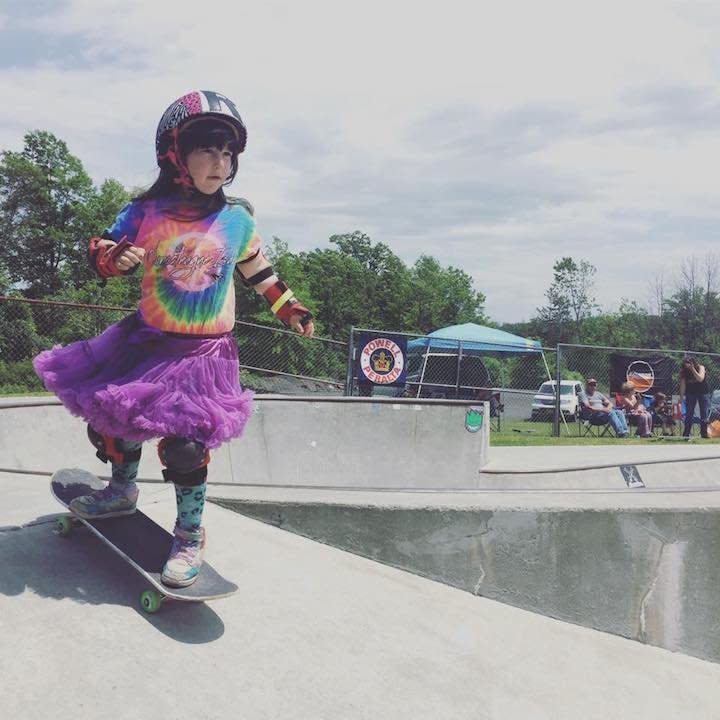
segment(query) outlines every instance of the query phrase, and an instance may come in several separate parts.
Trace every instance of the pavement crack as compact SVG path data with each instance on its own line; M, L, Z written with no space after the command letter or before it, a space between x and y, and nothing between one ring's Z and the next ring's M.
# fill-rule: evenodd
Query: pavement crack
M640 606L639 628L638 639L642 642L647 642L647 628L646 609L647 603L655 590L659 579L659 572L666 543L661 541L661 545L656 560L653 570L651 583L641 599Z

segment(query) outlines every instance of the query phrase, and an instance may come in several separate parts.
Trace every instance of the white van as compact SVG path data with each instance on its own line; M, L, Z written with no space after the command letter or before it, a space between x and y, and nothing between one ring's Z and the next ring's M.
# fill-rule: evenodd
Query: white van
M554 415L556 381L546 381L540 387L532 402L531 420L544 420L551 419ZM574 380L562 380L560 384L560 409L567 420L574 421L578 412L578 395L583 389L582 382Z

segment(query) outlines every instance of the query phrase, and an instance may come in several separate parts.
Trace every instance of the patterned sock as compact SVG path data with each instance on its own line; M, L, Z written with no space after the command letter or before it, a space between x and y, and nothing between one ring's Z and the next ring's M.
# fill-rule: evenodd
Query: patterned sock
M200 529L202 520L202 515L204 507L207 484L190 487L175 485L177 508L177 525L184 530L191 531L196 531Z
M110 485L113 489L126 494L130 490L134 490L139 464L139 460L122 463L112 463L112 477ZM120 440L116 440L116 445L125 452L129 452L140 449L143 443Z

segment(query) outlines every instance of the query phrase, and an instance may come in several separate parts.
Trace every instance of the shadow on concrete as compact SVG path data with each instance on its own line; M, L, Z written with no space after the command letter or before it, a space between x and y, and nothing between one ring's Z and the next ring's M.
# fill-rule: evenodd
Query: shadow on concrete
M54 533L54 516L42 516L20 528L0 531L0 594L12 597L30 591L41 597L56 600L69 599L77 603L93 605L114 605L131 607L158 630L176 641L189 644L204 644L218 639L224 634L225 626L220 617L205 603L166 601L159 613L149 615L138 606L141 592L149 587L138 573L121 558L84 528L76 527L70 537L63 538Z

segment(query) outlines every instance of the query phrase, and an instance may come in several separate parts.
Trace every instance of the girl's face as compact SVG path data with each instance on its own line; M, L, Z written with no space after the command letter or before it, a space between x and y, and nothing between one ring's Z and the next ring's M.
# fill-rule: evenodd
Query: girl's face
M221 188L232 172L232 153L227 144L222 150L215 147L197 148L189 152L186 161L187 168L197 190L203 194L212 195Z

